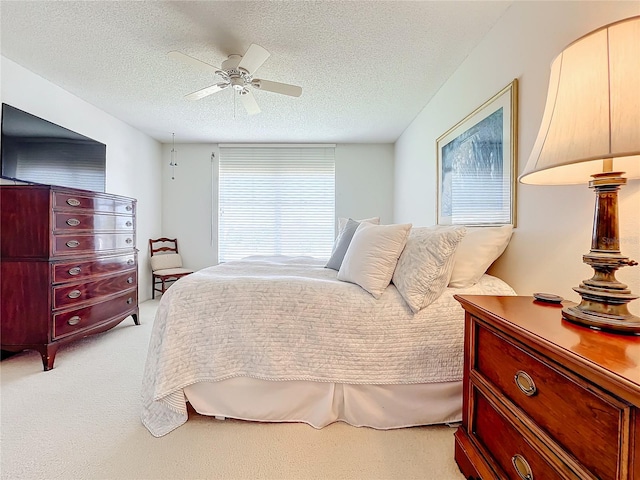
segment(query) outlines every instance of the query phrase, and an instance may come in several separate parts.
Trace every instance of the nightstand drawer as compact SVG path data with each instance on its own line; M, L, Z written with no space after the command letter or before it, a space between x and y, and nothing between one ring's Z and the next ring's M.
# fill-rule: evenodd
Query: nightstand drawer
M555 470L521 435L515 427L494 408L491 404L478 390L474 389L475 414L473 421L473 433L476 438L492 455L494 459L510 479L526 478L550 480L563 478Z
M546 362L543 357L537 358L476 322L476 349L475 370L496 388L498 396L502 394L526 413L529 417L564 449L576 458L581 464L600 478L617 478L617 469L619 462L619 446L622 442L621 433L623 429L624 405L587 383L571 377Z

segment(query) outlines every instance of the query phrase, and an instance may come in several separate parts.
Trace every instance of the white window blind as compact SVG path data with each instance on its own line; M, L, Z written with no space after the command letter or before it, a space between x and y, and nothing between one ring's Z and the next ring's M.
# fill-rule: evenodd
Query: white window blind
M239 259L249 255L306 255L321 258L330 257L334 239L335 211L335 169L334 146L256 146L220 145L219 179L218 260L224 262Z

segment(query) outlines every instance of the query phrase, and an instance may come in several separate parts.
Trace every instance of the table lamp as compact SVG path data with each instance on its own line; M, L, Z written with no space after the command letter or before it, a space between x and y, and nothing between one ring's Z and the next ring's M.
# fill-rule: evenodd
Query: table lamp
M540 129L530 157L519 181L526 184L557 185L588 183L596 195L591 251L583 257L583 261L594 269L594 276L573 289L583 298L578 305L562 308L563 319L585 326L617 333L640 334L640 318L628 312L628 303L638 298L626 285L616 280L615 275L618 268L638 264L621 254L619 241L618 190L630 178L640 178L640 16L635 16L597 29L569 45L553 62L546 105Z

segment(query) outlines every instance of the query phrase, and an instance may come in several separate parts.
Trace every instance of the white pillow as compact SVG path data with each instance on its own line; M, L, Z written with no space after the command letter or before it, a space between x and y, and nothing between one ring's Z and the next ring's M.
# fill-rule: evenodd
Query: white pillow
M453 270L456 249L466 233L466 228L462 226L435 226L431 227L412 228L405 247L398 261L392 280L394 284L411 309L415 313L427 306L437 299L447 287Z
M361 223L354 234L337 275L337 279L357 284L377 299L379 298L390 283L398 259L404 248L411 228L411 224L385 225L375 225L371 223Z
M371 223L377 225L381 224L380 223L380 218L378 217L373 217L369 218L361 219L354 221L361 223ZM344 229L349 219L350 218L346 218L340 217L338 220L338 235Z
M152 271L162 270L167 269L174 268L178 268L182 267L182 260L180 254L172 253L174 254L157 254L150 257L150 260Z
M449 283L449 287L459 288L472 286L478 282L482 276L494 262L505 250L510 240L513 229L512 225L504 225L497 227L467 227L467 233L460 243L455 254L454 268Z

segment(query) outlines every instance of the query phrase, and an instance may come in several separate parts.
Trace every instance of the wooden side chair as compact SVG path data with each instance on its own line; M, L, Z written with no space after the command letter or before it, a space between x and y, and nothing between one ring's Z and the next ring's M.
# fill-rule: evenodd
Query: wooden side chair
M152 299L154 299L156 292L164 293L169 287L174 282L180 278L193 273L193 270L183 268L182 259L178 251L178 244L177 239L163 237L156 239L149 239L150 253L150 258L152 273Z

